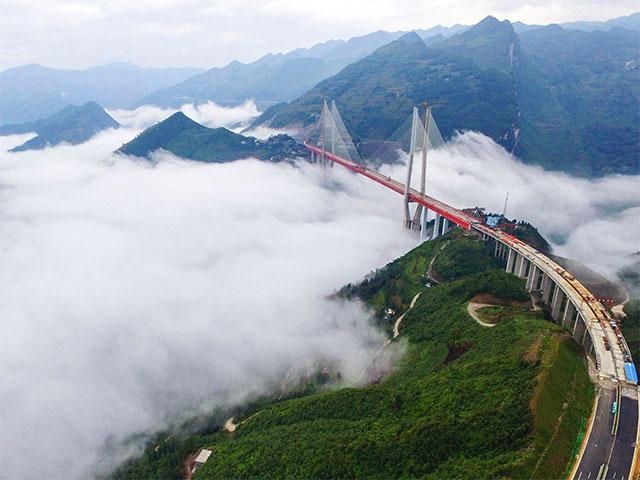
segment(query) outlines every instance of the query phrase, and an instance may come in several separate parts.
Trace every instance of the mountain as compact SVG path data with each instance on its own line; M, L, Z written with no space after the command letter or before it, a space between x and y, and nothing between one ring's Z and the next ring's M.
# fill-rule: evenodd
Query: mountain
M481 131L510 149L514 148L517 117L517 108L513 78L510 74L494 69L484 69L468 59L439 48L428 48L417 34L409 33L395 41L378 49L372 54L346 67L338 74L320 83L310 91L287 105L278 105L264 112L254 123L266 123L276 128L292 125L306 126L316 121L323 98L335 99L347 127L357 142L389 139L410 115L412 107L428 100L433 107L433 113L444 136L449 138L456 130L469 129ZM474 32L475 27L465 32L466 38ZM478 29L485 30L482 24Z
M54 115L32 122L20 124L9 124L0 127L0 135L7 135L34 132L39 135L12 149L11 152L17 152L29 150L37 150L62 143L77 144L85 142L97 133L108 128L117 128L121 126L95 102L89 102L81 106L69 105Z
M106 108L121 108L128 107L140 98L156 90L182 81L203 71L195 68L144 68L125 63L114 63L83 70L62 70L31 64L13 68L0 72L0 124L28 122L51 115L69 104L82 104L94 100Z
M224 105L237 105L251 98L261 107L268 106L281 101L293 99L302 94L323 79L333 75L350 63L369 54L377 48L399 37L401 32L393 33L379 31L363 36L353 38L347 41L335 40L316 45L308 49L297 49L286 54L269 54L252 63L246 64L235 61L222 68L214 68L178 84L160 90L139 100L136 105L152 104L167 107L178 107L185 103L200 103L211 101Z
M189 102L199 103L211 101L224 105L237 105L251 98L261 107L268 107L279 102L291 100L305 93L320 81L333 75L349 64L366 56L382 46L402 36L405 32L376 31L372 33L347 40L332 40L317 44L309 48L300 48L284 54L269 54L252 63L246 64L235 61L222 68L215 68L175 85L160 90L139 100L136 105L150 104L167 107L176 107ZM438 26L415 32L428 43L435 43L469 27L461 25L446 27Z
M280 128L291 125L304 127L316 121L323 98L335 99L352 136L363 147L376 141L389 139L411 112L411 107L428 99L444 137L449 137L457 130L477 130L487 135L529 163L588 177L613 173L640 174L637 152L640 148L640 126L638 68L638 33L620 28L589 32L566 29L556 25L516 33L509 22L488 17L475 26L429 47L414 34L408 34L344 69L340 73L321 82L304 95L287 104L279 104L267 110L254 122Z
M212 129L204 126L192 120L181 112L177 112L161 122L151 127L140 134L134 139L121 147L118 152L127 155L146 157L155 151L160 149L165 150L183 158L207 162L225 162L243 158L252 157L264 160L282 160L286 155L290 157L307 154L292 138L285 135L278 135L264 141L234 133L223 127Z
M431 38L438 37L444 39L467 30L470 26L466 25L456 24L450 27L446 27L439 25L426 29L427 30L422 29L414 30L415 33L419 35L422 39L426 41Z
M521 117L520 143L515 153L525 160L552 169L558 169L585 176L597 176L614 173L640 174L638 155L640 148L640 83L638 77L640 70L638 33L616 27L606 32L598 30L591 32L571 30L552 25L521 33L519 37L522 54L516 70L516 79Z
M560 25L564 28L587 31L591 32L597 30L607 31L614 28L623 28L635 31L640 31L640 12L637 12L628 16L615 18L604 22L592 21L585 21L567 22Z
M218 104L230 106L240 104L247 99L252 99L260 106L271 103L277 100L295 98L323 78L333 73L322 60L315 58L283 58L271 55L251 64L245 64L235 61L223 68L215 68L178 84L161 90L143 98L136 103L137 106L148 104L166 107L178 107L186 103L201 103L212 101Z
M607 21L583 21L567 22L559 24L562 28L568 29L579 30L590 32L597 30L607 31L613 28L623 28L635 31L640 31L640 11L630 15L611 19ZM514 29L517 33L545 27L543 25L531 25L520 22L513 22Z
M434 44L433 48L446 51L454 55L466 58L471 60L483 69L494 68L500 71L511 73L514 59L517 40L517 36L510 22L506 20L501 22L493 17L489 16L473 27L439 43Z

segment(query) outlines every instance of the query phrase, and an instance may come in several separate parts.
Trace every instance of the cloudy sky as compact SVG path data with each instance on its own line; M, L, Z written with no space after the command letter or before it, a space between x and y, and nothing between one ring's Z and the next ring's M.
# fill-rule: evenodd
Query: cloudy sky
M634 0L482 0L471 2L463 0L324 0L320 2L301 0L108 0L81 1L49 0L0 0L0 70L32 62L48 66L66 68L83 68L115 61L127 61L144 66L194 66L208 68L225 65L231 60L252 61L269 52L282 52L336 38L348 38L381 29L394 31L427 28L437 25L473 24L490 14L499 18L542 24L579 20L604 20L630 14L639 8Z

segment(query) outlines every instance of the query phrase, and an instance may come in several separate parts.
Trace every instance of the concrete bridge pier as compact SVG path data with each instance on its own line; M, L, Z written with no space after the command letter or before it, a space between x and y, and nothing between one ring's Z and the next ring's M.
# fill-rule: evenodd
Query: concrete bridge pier
M518 255L513 249L509 248L508 249L508 253L507 257L506 270L507 273L513 273L514 269L514 266L516 262L516 258Z
M450 229L451 227L451 223L447 218L443 217L442 218L442 224L441 235L443 235L447 233Z
M538 285L541 278L542 273L538 267L534 265L531 265L529 274L527 277L527 281L525 286L528 291L539 290Z
M423 242L429 239L429 236L427 235L428 213L429 211L426 207L422 209L420 219L420 242Z
M551 316L556 323L562 323L564 310L568 299L566 295L560 287L555 289L554 297L551 303Z
M585 333L587 332L587 328L584 320L582 316L578 314L576 321L573 331L572 336L577 343L582 345L584 338Z
M502 244L501 245L501 249L500 258L506 263L508 255L510 250L506 245Z
M528 280L528 275L529 277L531 267L531 263L528 259L523 256L522 255L522 260L521 260L519 269L518 270L518 277Z
M520 273L522 266L522 262L524 261L524 257L516 253L515 254L515 259L514 261L512 273L517 276L520 277Z
M570 316L567 319L566 326L565 328L573 335L574 332L576 328L577 323L580 321L579 318L580 317L579 312L575 309L574 308L574 313Z
M540 290L542 290L542 299L544 303L549 304L549 301L553 292L552 290L555 288L555 284L552 280L548 275L544 274L543 277Z
M588 355L593 355L594 351L593 339L592 338L590 333L588 329L586 329L583 339L582 344L584 350L587 354Z
M563 314L562 320L561 322L563 327L567 330L573 330L569 326L572 321L575 321L575 317L577 313L577 311L575 307L571 301L567 301Z
M442 218L437 212L435 215L433 229L432 238L435 239L439 237L440 235L440 228L441 218Z

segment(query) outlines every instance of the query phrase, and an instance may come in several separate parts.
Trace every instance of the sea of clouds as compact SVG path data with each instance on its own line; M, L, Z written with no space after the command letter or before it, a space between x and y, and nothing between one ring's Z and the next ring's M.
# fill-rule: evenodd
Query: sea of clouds
M268 389L293 367L329 362L341 369L347 380L355 383L384 341L385 334L372 326L370 313L357 303L327 299L327 295L415 247L417 239L401 228L401 197L340 168L325 169L305 163L275 164L248 159L225 164L204 164L157 153L152 162L111 154L143 129L174 112L143 106L135 111L111 111L124 128L104 132L83 145L0 155L0 373L0 477L67 478L91 476L123 459L130 451L113 447L137 432L154 432L182 419L241 401ZM596 180L579 179L522 164L485 136L471 132L458 135L446 148L430 154L428 191L458 207L479 205L500 212L509 190L509 216L530 221L555 243L557 253L575 258L611 276L639 249L640 235L638 177L615 176ZM195 120L213 126L246 124L257 112L249 102L234 110L211 105L181 108ZM28 136L0 137L0 153L26 140ZM389 175L404 180L402 165L382 167ZM38 461L27 461L35 450Z

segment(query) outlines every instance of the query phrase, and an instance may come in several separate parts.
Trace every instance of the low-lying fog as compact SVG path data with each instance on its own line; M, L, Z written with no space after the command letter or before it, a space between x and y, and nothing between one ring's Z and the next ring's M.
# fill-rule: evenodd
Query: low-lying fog
M335 363L352 382L356 380L386 335L371 326L369 313L354 303L327 300L327 295L411 249L417 240L401 228L401 197L340 168L325 170L302 162L295 166L246 160L225 164L202 164L159 153L152 162L110 154L143 128L169 115L170 111L144 107L133 112L111 112L126 128L104 132L82 146L60 146L42 151L6 154L7 149L24 141L26 136L0 137L0 373L0 477L70 478L91 475L121 459L126 450L109 448L134 433L154 431L182 418L236 402L267 387L293 366L307 367L320 360ZM510 191L508 216L530 221L555 243L557 253L576 258L611 276L638 249L640 205L637 177L613 177L597 180L577 179L521 164L485 136L467 132L430 157L428 188L433 195L460 207L478 205L501 212L506 191ZM243 124L257 112L250 102L238 109L192 107L191 118L211 126ZM401 165L384 169L400 180L405 179Z

